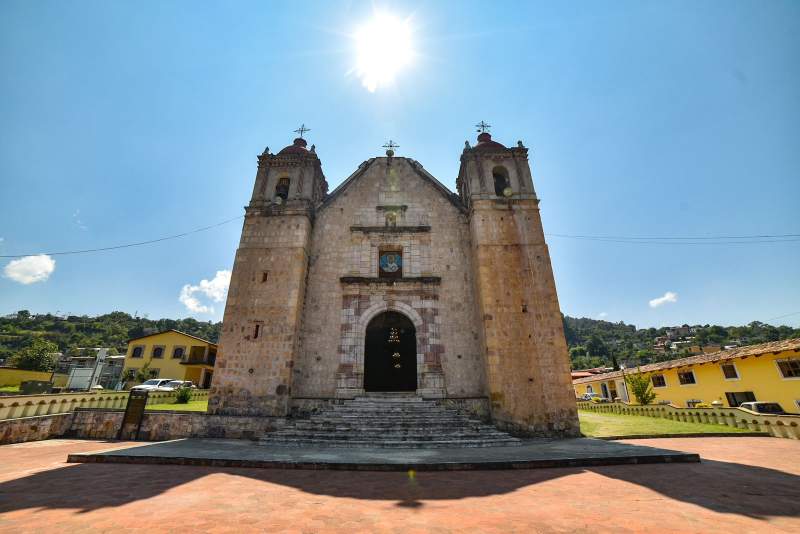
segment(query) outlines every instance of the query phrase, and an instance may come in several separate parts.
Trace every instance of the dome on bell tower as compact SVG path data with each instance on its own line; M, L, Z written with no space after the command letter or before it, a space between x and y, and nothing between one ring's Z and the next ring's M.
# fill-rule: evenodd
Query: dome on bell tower
M286 147L279 151L279 155L296 153L294 154L307 154L308 150L306 148L308 142L304 139L299 137L293 140L293 144Z

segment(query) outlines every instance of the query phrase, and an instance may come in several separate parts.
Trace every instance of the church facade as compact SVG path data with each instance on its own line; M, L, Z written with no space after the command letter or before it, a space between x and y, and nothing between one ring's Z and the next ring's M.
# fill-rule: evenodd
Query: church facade
M370 392L407 392L455 406L489 419L500 428L522 435L574 436L578 433L575 399L570 380L568 355L548 249L545 242L526 148L522 144L508 148L481 132L476 145L463 148L456 193L451 192L413 159L395 156L392 151L364 163L330 194L315 147L301 138L277 153L260 154L254 188L246 214L229 290L209 404L210 414L279 416L304 413Z

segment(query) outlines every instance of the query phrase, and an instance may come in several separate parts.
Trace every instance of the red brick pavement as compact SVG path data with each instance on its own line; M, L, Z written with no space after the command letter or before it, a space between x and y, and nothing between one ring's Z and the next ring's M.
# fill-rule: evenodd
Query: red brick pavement
M433 472L419 474L413 479L402 473L360 473L321 471L295 471L172 466L94 464L64 464L67 453L110 448L108 442L56 440L0 447L0 532L101 532L105 531L230 532L432 532L800 532L800 441L772 438L728 437L638 440L633 443L701 453L704 461L698 464L657 465L511 471Z

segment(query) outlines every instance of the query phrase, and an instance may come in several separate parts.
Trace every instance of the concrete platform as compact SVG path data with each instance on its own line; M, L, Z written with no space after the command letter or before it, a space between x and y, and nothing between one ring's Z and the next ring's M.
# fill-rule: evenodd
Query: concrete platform
M440 471L522 469L640 464L700 462L699 454L586 438L562 440L526 440L521 446L473 448L391 449L264 446L251 441L216 439L186 439L114 448L104 451L69 454L67 461L73 463L165 464L203 466L292 469L373 471Z

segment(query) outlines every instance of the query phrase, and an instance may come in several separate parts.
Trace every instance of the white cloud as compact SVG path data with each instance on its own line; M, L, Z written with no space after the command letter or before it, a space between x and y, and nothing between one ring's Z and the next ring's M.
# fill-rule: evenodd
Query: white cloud
M80 217L80 209L76 209L72 216L73 222L79 229L84 230L84 231L89 229L88 228L82 221Z
M667 303L674 303L678 301L678 296L676 292L667 291L663 296L653 299L649 301L649 306L652 308L656 308L661 306Z
M4 268L4 276L10 279L25 285L46 281L55 270L55 261L49 255L41 254L40 255L28 256L10 261Z
M601 319L606 319L604 318L608 317L608 313L606 312L602 312L598 314L598 318Z
M214 313L214 306L205 304L200 300L199 296L204 296L214 302L222 302L225 298L230 284L231 272L227 270L217 271L214 278L210 280L202 279L198 285L185 284L182 288L179 297L179 301L184 304L189 311L195 313Z

